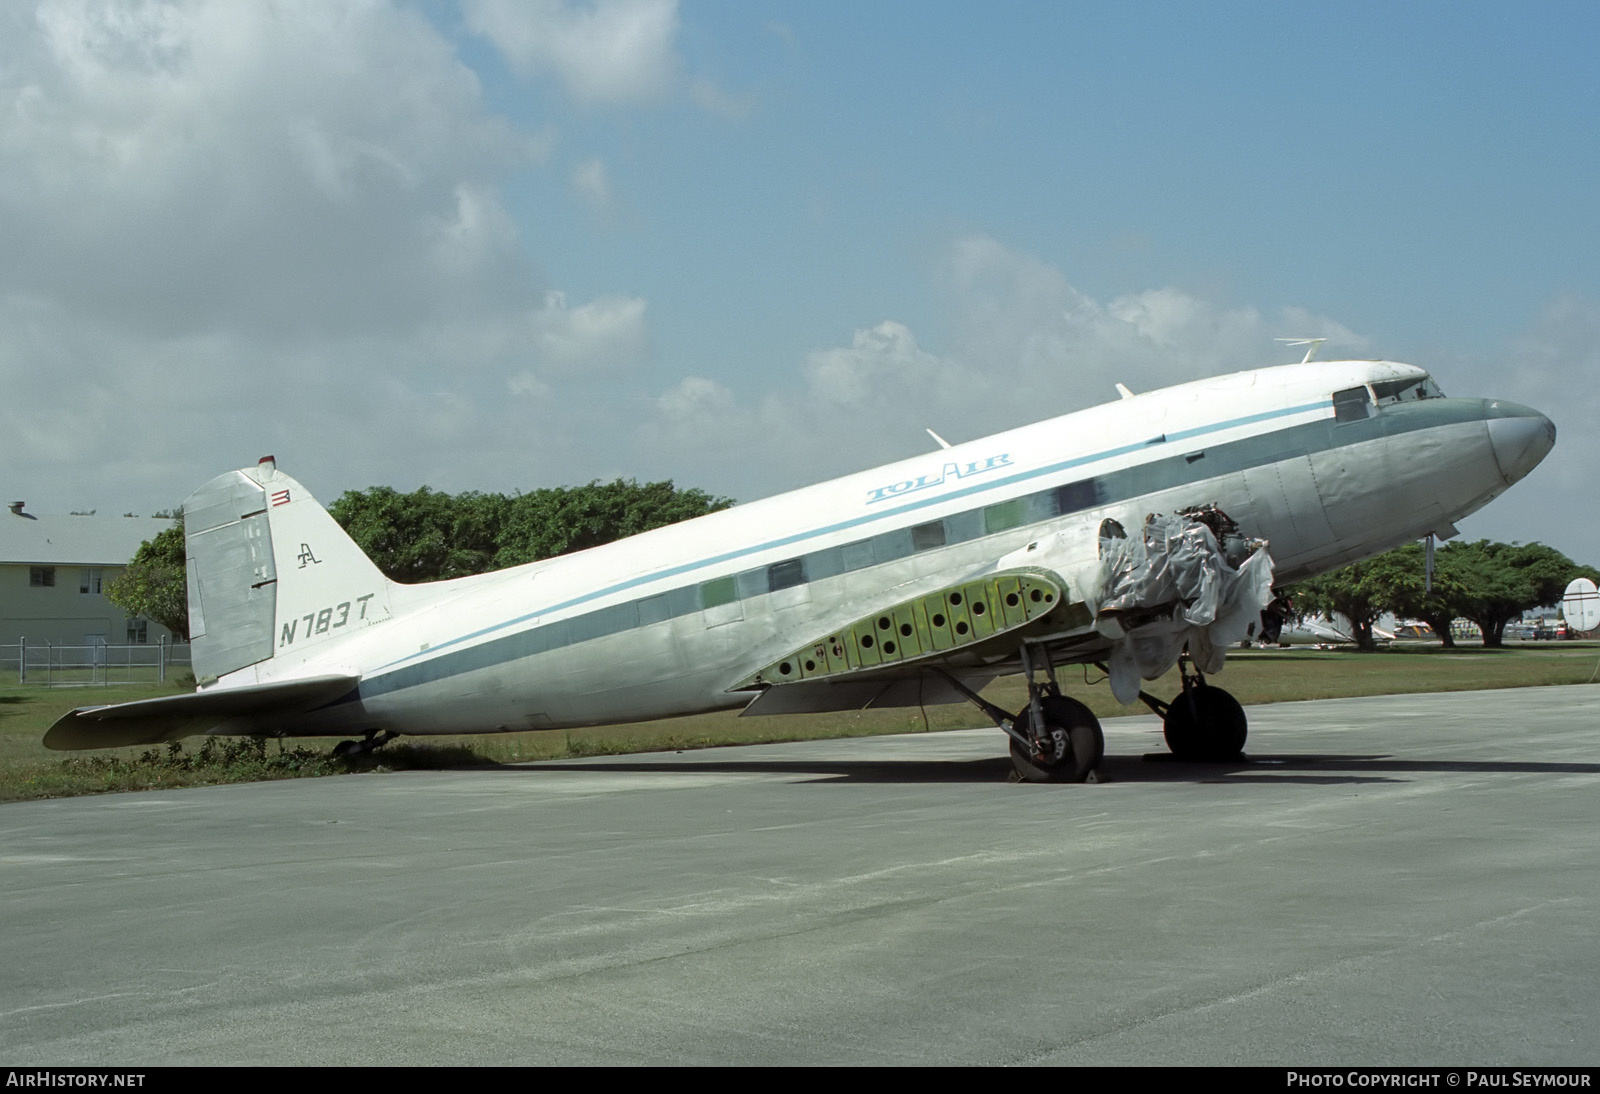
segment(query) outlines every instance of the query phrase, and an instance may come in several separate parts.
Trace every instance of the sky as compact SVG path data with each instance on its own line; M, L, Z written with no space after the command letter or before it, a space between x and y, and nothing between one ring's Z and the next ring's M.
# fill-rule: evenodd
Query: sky
M1448 394L1504 398L1538 407L1558 424L1557 448L1529 478L1460 526L1465 537L1550 543L1581 562L1600 563L1595 471L1600 443L1600 5L1583 2L1249 3L549 0L107 2L0 0L0 471L8 497L42 513L167 510L206 479L269 454L324 501L370 485L512 492L616 477L673 481L744 501L930 450L929 427L954 443L1113 399L1118 381L1136 390L1299 358L1274 338L1326 337L1321 357L1390 358L1427 367Z

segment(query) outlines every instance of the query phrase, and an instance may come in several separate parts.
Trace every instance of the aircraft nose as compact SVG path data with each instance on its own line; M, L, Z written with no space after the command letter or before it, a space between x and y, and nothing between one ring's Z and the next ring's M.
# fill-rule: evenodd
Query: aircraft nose
M1544 415L1530 407L1505 401L1486 401L1486 423L1495 457L1503 477L1508 484L1515 483L1536 467L1554 446L1556 434L1555 425Z

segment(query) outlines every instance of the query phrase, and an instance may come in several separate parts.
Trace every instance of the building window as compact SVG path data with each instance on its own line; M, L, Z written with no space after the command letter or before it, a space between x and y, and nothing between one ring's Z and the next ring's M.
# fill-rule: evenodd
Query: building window
M55 587L55 567L30 567L30 587Z
M99 567L89 568L80 568L80 594L100 594L102 590L102 571Z
M148 622L143 619L128 619L127 624L127 644L148 644Z

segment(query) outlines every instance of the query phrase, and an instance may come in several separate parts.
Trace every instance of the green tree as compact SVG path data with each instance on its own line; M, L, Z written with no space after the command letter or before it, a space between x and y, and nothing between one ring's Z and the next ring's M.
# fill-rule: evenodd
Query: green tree
M1372 624L1385 612L1424 619L1447 647L1454 645L1449 626L1456 617L1466 617L1479 626L1485 646L1502 646L1505 624L1529 609L1558 602L1568 581L1588 571L1554 549L1538 543L1519 545L1482 540L1470 543L1449 543L1437 550L1431 588L1425 588L1425 557L1422 545L1410 544L1301 583L1290 590L1296 609L1305 614L1341 613L1351 620L1360 648L1372 649Z
M727 507L733 502L695 489L678 489L669 481L643 484L619 479L609 483L542 489L509 497L501 494L469 492L454 496L424 487L405 495L385 486L346 492L329 508L331 513L388 578L409 584L461 577L582 550Z
M608 483L593 482L580 487L543 489L517 496L508 500L505 523L499 532L494 568L502 568L583 550L730 507L732 499L711 496L697 489L677 489L670 480L644 484L618 479Z
M1368 559L1298 583L1287 590L1296 613L1302 619L1311 616L1341 614L1350 621L1358 647L1363 650L1374 650L1373 624L1387 610L1386 599L1388 588L1387 566L1376 559Z
M1461 615L1470 591L1445 549L1436 550L1431 588L1427 580L1425 548L1421 544L1411 543L1391 550L1373 561L1384 563L1384 589L1381 597L1389 611L1397 616L1421 619L1439 636L1444 647L1456 648L1451 627L1454 619Z
M181 639L187 640L189 631L186 583L186 556L184 524L180 514L172 526L142 544L123 573L105 585L103 592L109 600L131 616L142 616L156 621Z
M1456 613L1478 624L1486 647L1502 647L1505 623L1518 618L1528 609L1558 603L1567 584L1583 570L1562 553L1540 543L1510 544L1482 540L1471 543L1449 543L1436 554L1463 588Z
M328 511L388 578L405 583L429 582L472 575L493 568L497 531L503 521L507 498L502 495L470 492L454 496L424 487L405 495L389 487L371 487L364 491L346 491Z

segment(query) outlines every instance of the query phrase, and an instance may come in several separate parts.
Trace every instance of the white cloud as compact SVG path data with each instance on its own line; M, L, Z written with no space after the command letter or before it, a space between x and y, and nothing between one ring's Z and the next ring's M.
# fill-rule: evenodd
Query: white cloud
M958 241L945 268L946 290L958 320L953 355L991 373L1063 390L1064 381L1079 392L1071 400L1071 409L1101 401L1118 381L1140 390L1216 374L1283 362L1290 354L1273 340L1279 337L1328 337L1324 357L1366 351L1365 340L1331 320L1289 307L1270 317L1252 308L1226 307L1171 287L1124 295L1102 303L1075 289L1058 269L979 235Z
M424 18L385 4L332 5L306 0L259 5L220 2L88 4L46 0L31 12L10 8L10 33L0 35L0 238L0 292L38 293L121 319L135 329L168 332L186 325L253 324L264 330L340 331L399 324L444 305L469 309L531 288L492 180L540 154L542 145L485 112L476 78Z
M852 333L849 344L812 351L789 375L776 377L769 392L736 393L718 385L675 388L657 404L657 429L645 433L648 447L684 439L684 419L709 432L722 425L717 463L688 477L746 498L926 451L932 443L923 431L928 426L955 443L1114 399L1119 380L1141 390L1210 375L1284 362L1300 351L1286 351L1272 340L1287 333L1328 337L1349 352L1363 347L1363 340L1333 321L1293 308L1270 318L1253 309L1222 306L1171 287L1099 301L1076 289L1059 269L984 236L956 240L941 266L950 344L937 350L921 345L914 331L892 319ZM735 430L727 423L755 423Z
M544 482L591 475L590 455L615 433L615 408L573 399L562 387L638 366L651 349L642 298L605 293L577 306L546 292L500 195L502 181L545 154L548 139L518 131L486 109L477 79L433 25L409 7L374 1L335 5L303 0L257 5L208 0L162 4L45 2L0 7L0 382L0 468L43 511L170 506L204 477L275 451L290 470L320 468L340 476L339 488L378 482L456 489L526 487L531 466Z
M575 308L568 308L564 294L553 292L548 295L545 308L531 315L536 360L547 374L571 376L625 370L642 362L649 354L649 339L644 317L647 302L640 298L605 296Z
M945 367L938 359L919 348L912 332L899 322L885 321L870 329L856 331L850 346L812 352L808 357L803 369L812 393L823 402L835 405L858 404L876 399L886 389L912 389L924 385Z
M588 159L576 165L570 175L573 189L595 214L603 216L612 208L613 196L609 175L603 162L597 159Z
M558 0L468 0L464 7L468 27L492 43L522 76L553 75L576 101L610 105L647 102L667 96L677 82L681 63L674 44L680 26L676 0L600 0L585 4L571 4Z
M659 407L664 417L675 423L689 425L697 430L704 426L717 424L719 420L736 408L732 392L723 385L705 378L691 376L684 379L659 398Z

